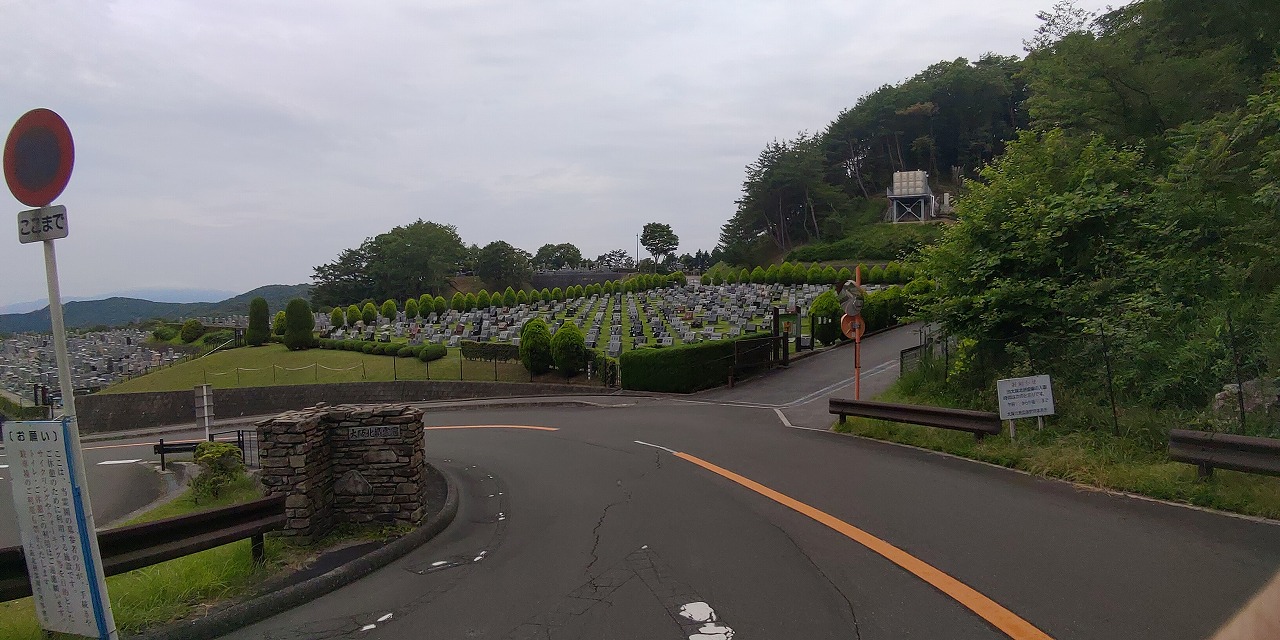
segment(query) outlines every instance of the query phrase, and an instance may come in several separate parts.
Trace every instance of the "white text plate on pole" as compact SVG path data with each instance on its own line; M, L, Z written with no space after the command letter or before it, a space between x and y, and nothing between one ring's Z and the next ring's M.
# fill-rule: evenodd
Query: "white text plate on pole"
M997 380L1000 419L1005 420L1051 415L1055 413L1050 377L1047 374L1020 378Z
M24 211L18 214L18 225L19 239L21 243L28 243L65 238L68 236L68 223L66 207L62 205L55 205Z
M91 575L86 563L86 534L80 497L69 466L66 423L59 421L12 422L5 425L4 439L11 471L11 489L37 615L43 629L97 638L100 634L94 608L95 595L90 585Z

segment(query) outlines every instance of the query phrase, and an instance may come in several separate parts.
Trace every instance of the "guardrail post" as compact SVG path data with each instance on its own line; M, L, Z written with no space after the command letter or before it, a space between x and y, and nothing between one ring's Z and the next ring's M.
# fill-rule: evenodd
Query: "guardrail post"
M789 331L784 331L781 346L782 344L782 366L789 366L790 338Z
M161 467L162 471L167 471L166 462L166 457L164 443L164 438L159 439L159 444L161 461Z

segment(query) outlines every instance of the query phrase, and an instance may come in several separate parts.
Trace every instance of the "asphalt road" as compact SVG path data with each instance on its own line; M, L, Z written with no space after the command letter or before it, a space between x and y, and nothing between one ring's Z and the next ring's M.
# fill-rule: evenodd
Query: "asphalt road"
M773 409L801 398L785 373L692 399L614 399L631 405L613 408L534 408L431 413L430 425L508 425L552 427L555 431L503 428L428 430L428 449L435 461L461 477L462 506L457 519L437 540L351 586L228 636L235 639L368 638L601 638L694 639L745 638L1205 638L1280 568L1280 526L1096 491L940 455L841 435L785 426ZM694 622L680 613L714 609L716 622ZM839 367L816 360L815 375L836 373ZM713 404L746 399L754 406Z
M155 459L151 448L156 438L150 437L143 442L113 441L83 443L86 475L95 523L99 528L154 501L162 494L164 487L162 479L153 471L135 462ZM13 508L11 480L14 466L6 450L0 445L0 548L21 544ZM183 437L200 437L193 432Z

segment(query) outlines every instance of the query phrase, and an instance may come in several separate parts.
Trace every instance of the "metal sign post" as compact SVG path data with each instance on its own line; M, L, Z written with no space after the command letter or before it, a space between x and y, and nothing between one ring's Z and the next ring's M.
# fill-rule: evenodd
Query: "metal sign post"
M68 221L65 206L49 206L65 189L74 161L74 147L69 129L59 115L47 109L34 109L18 119L5 142L2 168L10 190L20 202L37 209L18 214L20 243L43 242L51 324L63 410L62 420L20 434L9 428L10 435L26 438L27 452L20 447L18 454L30 453L36 458L21 458L25 465L34 463L48 475L49 483L57 483L61 474L65 485L44 487L59 494L41 493L74 517L67 521L49 520L46 511L29 492L19 495L18 479L15 473L13 490L27 564L40 621L44 629L112 640L118 637L109 602L86 480L76 417L74 393L59 286L54 239L68 237ZM66 557L58 555L59 548L67 546L69 537L75 540L79 553L71 556L77 567L66 568ZM57 596L64 592L80 592L86 595L68 608ZM50 574L46 559L62 560L62 572ZM29 441L33 434L39 444Z

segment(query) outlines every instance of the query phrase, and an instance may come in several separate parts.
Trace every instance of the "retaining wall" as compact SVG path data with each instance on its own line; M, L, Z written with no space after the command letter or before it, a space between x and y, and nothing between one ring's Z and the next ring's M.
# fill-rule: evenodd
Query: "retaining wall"
M613 391L602 387L580 385L463 381L399 381L395 382L358 382L223 389L214 389L214 419L261 415L311 407L321 402L332 404L380 404L514 396L599 394ZM194 390L180 391L89 395L76 398L79 426L82 433L100 433L186 423L195 425Z

